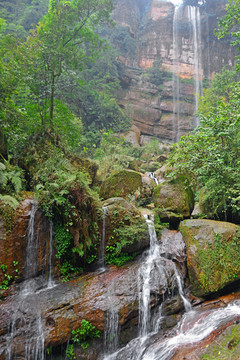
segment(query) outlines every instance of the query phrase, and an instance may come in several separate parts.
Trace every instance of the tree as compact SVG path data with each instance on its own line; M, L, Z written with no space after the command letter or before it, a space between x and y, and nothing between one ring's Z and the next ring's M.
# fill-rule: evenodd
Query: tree
M218 31L217 34L218 38L222 38L229 34L231 35L232 39L232 45L237 47L238 54L236 58L237 58L237 69L240 70L240 0L229 0L226 10L227 10L227 14L221 19L219 21Z
M205 114L200 114L201 121L200 125L195 134L182 137L180 143L175 145L175 150L171 156L171 163L174 167L173 176L185 178L188 184L192 186L195 192L201 192L201 198L204 205L205 215L211 218L240 222L240 115L240 82L232 84L231 92L229 92L229 99L219 98L217 106Z
M111 0L75 0L71 1L61 0L51 0L49 6L49 11L40 22L35 31L33 31L26 44L31 61L27 60L28 65L30 69L30 74L35 74L29 78L29 85L35 93L35 98L43 110L42 120L44 127L49 123L50 128L53 129L53 118L56 82L63 72L67 71L71 68L83 69L86 64L95 58L104 45L104 43L94 31L99 24L103 22L110 22L110 14L113 8L113 1Z

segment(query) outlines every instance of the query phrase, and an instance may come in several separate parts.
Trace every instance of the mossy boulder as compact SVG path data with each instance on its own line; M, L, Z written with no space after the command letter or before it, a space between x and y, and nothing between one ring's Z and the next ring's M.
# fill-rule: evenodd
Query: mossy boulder
M180 223L180 230L183 235L186 244L187 256L187 262L189 277L192 288L192 292L195 296L204 297L211 293L219 291L222 288L240 278L240 236L239 227L231 223L202 219L193 219L191 220L186 220Z
M153 195L153 199L155 207L159 209L159 216L162 221L176 222L183 219L190 217L192 211L194 206L193 195L191 189L186 190L183 184L180 182L165 181L159 184L154 190Z
M239 360L240 348L240 324L237 323L230 326L226 329L213 341L207 346L204 347L204 350L199 359L204 360L215 360L224 359Z
M149 240L148 229L146 222L137 208L126 200L120 197L110 198L103 202L103 206L107 208L107 212L105 222L105 242L106 246L116 246L119 248L119 252L126 252L130 254L142 252L149 244Z
M134 195L135 192L141 189L142 185L142 178L141 174L135 171L123 169L114 173L107 178L102 184L100 190L100 196L104 199L115 197L121 197L125 198L129 195Z

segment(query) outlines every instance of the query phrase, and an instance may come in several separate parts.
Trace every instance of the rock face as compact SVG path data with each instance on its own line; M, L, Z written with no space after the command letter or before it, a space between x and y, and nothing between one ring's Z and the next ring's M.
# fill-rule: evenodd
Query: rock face
M178 10L174 6L170 1L148 0L144 2L136 0L118 0L113 15L114 20L128 31L130 37L135 44L135 50L123 53L119 59L127 66L121 78L122 89L119 93L119 104L127 109L134 123L141 132L140 143L147 137L156 137L163 142L172 142L178 139L181 135L189 133L197 124L194 114L197 107L197 100L195 94L200 94L203 78L211 78L214 72L220 72L223 66L231 68L235 61L234 55L235 51L230 45L229 39L218 40L214 33L219 18L223 16L225 12L226 0L206 0L204 6L186 6ZM155 72L150 76L149 70L154 64ZM160 69L164 69L165 73L158 74ZM178 102L176 106L176 97Z
M67 342L71 336L72 330L80 327L81 320L85 319L90 322L103 332L109 309L114 309L118 314L121 327L122 339L124 340L124 332L127 331L128 335L127 341L129 341L129 329L137 325L138 319L138 278L137 273L141 264L137 263L120 268L112 267L110 270L100 274L89 274L81 277L74 281L59 285L51 289L47 289L39 293L29 294L23 298L20 295L2 303L0 307L0 360L5 359L6 347L11 343L11 350L15 355L14 359L24 359L25 344L34 340L34 335L28 329L28 324L31 324L31 329L34 329L41 317L41 326L45 341L43 347L55 346ZM159 279L157 286L155 290L160 296L166 293L174 275L174 267L172 262L166 259L162 259L162 265L166 271L168 268L168 279L164 274L163 279ZM9 332L9 321L17 321L18 326L13 341ZM155 297L153 295L153 307Z
M233 224L225 222L221 222L210 220L200 220L194 219L192 220L186 220L180 223L180 230L183 235L186 244L187 252L187 263L190 281L193 294L197 296L204 296L217 291L240 278L240 241L239 232L237 232L238 227Z
M30 197L21 203L20 208L15 220L15 224L11 232L6 232L3 219L0 220L0 263L7 266L6 274L11 276L14 278L16 275L16 268L17 270L17 281L20 282L26 277L26 258L28 243L27 235L29 219L34 201ZM36 239L37 257L37 263L35 263L33 267L34 269L30 276L36 276L47 271L48 271L49 253L49 234L50 236L49 221L42 215L41 211L37 210L35 215L34 234L34 238ZM4 280L5 275L2 271L0 274L0 283Z

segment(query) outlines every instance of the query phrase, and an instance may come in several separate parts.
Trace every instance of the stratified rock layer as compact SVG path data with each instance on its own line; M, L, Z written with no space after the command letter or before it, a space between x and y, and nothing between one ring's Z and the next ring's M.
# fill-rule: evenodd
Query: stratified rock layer
M118 0L113 15L114 21L128 30L130 38L135 42L135 51L123 53L119 58L127 67L121 77L122 88L118 96L120 105L127 109L128 113L141 133L140 140L141 145L149 137L156 137L163 142L172 143L183 134L187 134L195 127L197 122L194 115L196 108L196 77L200 82L205 78L212 78L214 72L220 72L223 66L231 69L235 62L235 49L231 46L228 38L218 40L214 33L219 19L225 14L226 0L206 0L203 7L183 7L175 25L176 32L174 41L174 16L176 9L171 1L146 0L145 2L134 0ZM199 10L198 24L200 28L197 36L199 53L195 55L196 45L196 37L193 32L193 25L189 18L189 11L196 15L196 9ZM148 70L157 60L160 68L170 72L156 82L157 75L150 78ZM178 110L175 108L174 99L176 88L176 80L174 83L173 72L179 75ZM198 74L196 74L196 58L198 62ZM178 50L178 56L174 53L176 46Z

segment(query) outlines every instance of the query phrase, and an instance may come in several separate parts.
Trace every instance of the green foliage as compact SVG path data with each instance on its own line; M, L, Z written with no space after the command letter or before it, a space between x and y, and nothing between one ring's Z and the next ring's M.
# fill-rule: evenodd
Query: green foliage
M132 260L136 257L137 254L135 253L131 254L124 252L121 251L122 247L122 246L118 241L114 246L110 245L108 246L107 244L106 249L106 263L109 264L114 264L118 266L119 267L123 266L126 263Z
M0 270L2 274L1 274L3 277L3 279L0 285L0 293L2 289L3 290L7 290L9 286L13 281L17 279L18 275L18 269L17 267L18 263L17 261L13 261L14 273L14 275L9 275L7 271L7 265L3 264L0 265Z
M113 235L112 239L109 239L109 243L106 247L106 264L114 264L119 267L132 260L136 257L137 253L136 252L128 253L128 248L130 248L132 244L136 243L144 237L148 236L148 231L147 227L146 222L141 219L132 222L130 217L127 215L124 216L122 220L119 221L119 216L118 212L116 210L116 217L118 221L113 231L114 235ZM113 214L113 223L114 221L114 212ZM125 223L128 222L128 224Z
M7 25L7 29L8 33L13 33L18 36L23 37L27 37L27 34L30 29L31 28L35 27L38 22L43 15L47 12L49 0L37 0L39 1L31 0L20 0L22 1L14 0L10 0L6 1L2 0L0 2L0 9L2 16L6 19Z
M240 93L240 82L232 85L228 100L220 99L216 108L203 116L200 112L201 123L195 134L188 136L182 137L180 142L175 145L175 149L171 155L170 163L174 168L172 175L174 177L184 177L186 182L193 188L195 192L201 189L205 192L205 202L207 205L205 213L207 217L239 222L240 216L240 200L239 196L240 190L240 156L239 152L240 146L240 105L239 101Z
M232 41L232 45L237 47L238 53L239 53L237 57L237 68L239 71L240 67L240 1L238 0L229 0L228 3L226 10L227 8L227 13L223 18L219 20L217 36L219 37L217 38L222 38L226 36L227 35L231 35Z
M23 188L24 178L23 174L23 170L21 169L17 166L11 165L9 161L5 160L2 161L4 162L0 162L0 191L5 193L8 194L16 193L17 195ZM16 203L13 202L13 205L16 206ZM8 198L5 199L8 200Z
M199 109L200 114L205 116L210 114L212 112L216 110L214 109L218 106L218 102L222 100L225 101L229 101L229 97L231 93L232 89L232 84L238 80L239 76L236 70L227 70L224 66L220 74L215 74L208 89L204 89L202 98L200 98Z
M237 231L234 238L230 241L226 241L220 234L214 234L213 242L208 244L207 248L198 247L196 257L201 265L201 270L199 276L200 283L202 288L207 292L213 292L219 289L219 283L215 280L218 278L219 282L225 284L237 278L240 271L240 256L239 252L240 242L240 232Z
M147 69L147 77L149 81L157 86L161 89L161 87L164 81L165 81L172 78L172 74L163 68L162 69L162 65L161 61L158 60L153 62L153 66Z
M78 345L82 347L82 349L86 350L89 346L89 341L96 338L100 338L101 333L96 327L86 320L82 319L81 323L80 328L77 329L72 331L72 335L71 342L68 346L66 353L67 357L71 360L76 358L74 352L74 344Z
M72 259L70 260L66 260L62 262L60 267L60 271L62 282L66 282L70 280L72 278L80 273L82 273L83 269L83 268L76 265L74 266L73 264L74 260ZM71 251L68 255L69 255L70 258L71 253Z
M55 235L54 237L55 239L55 243L57 252L56 254L56 258L60 259L62 257L67 253L72 245L72 236L69 231L63 224L57 223L56 223L54 227L54 231Z
M66 350L66 353L67 359L71 360L76 359L76 357L74 349L74 344L68 344L68 346Z

